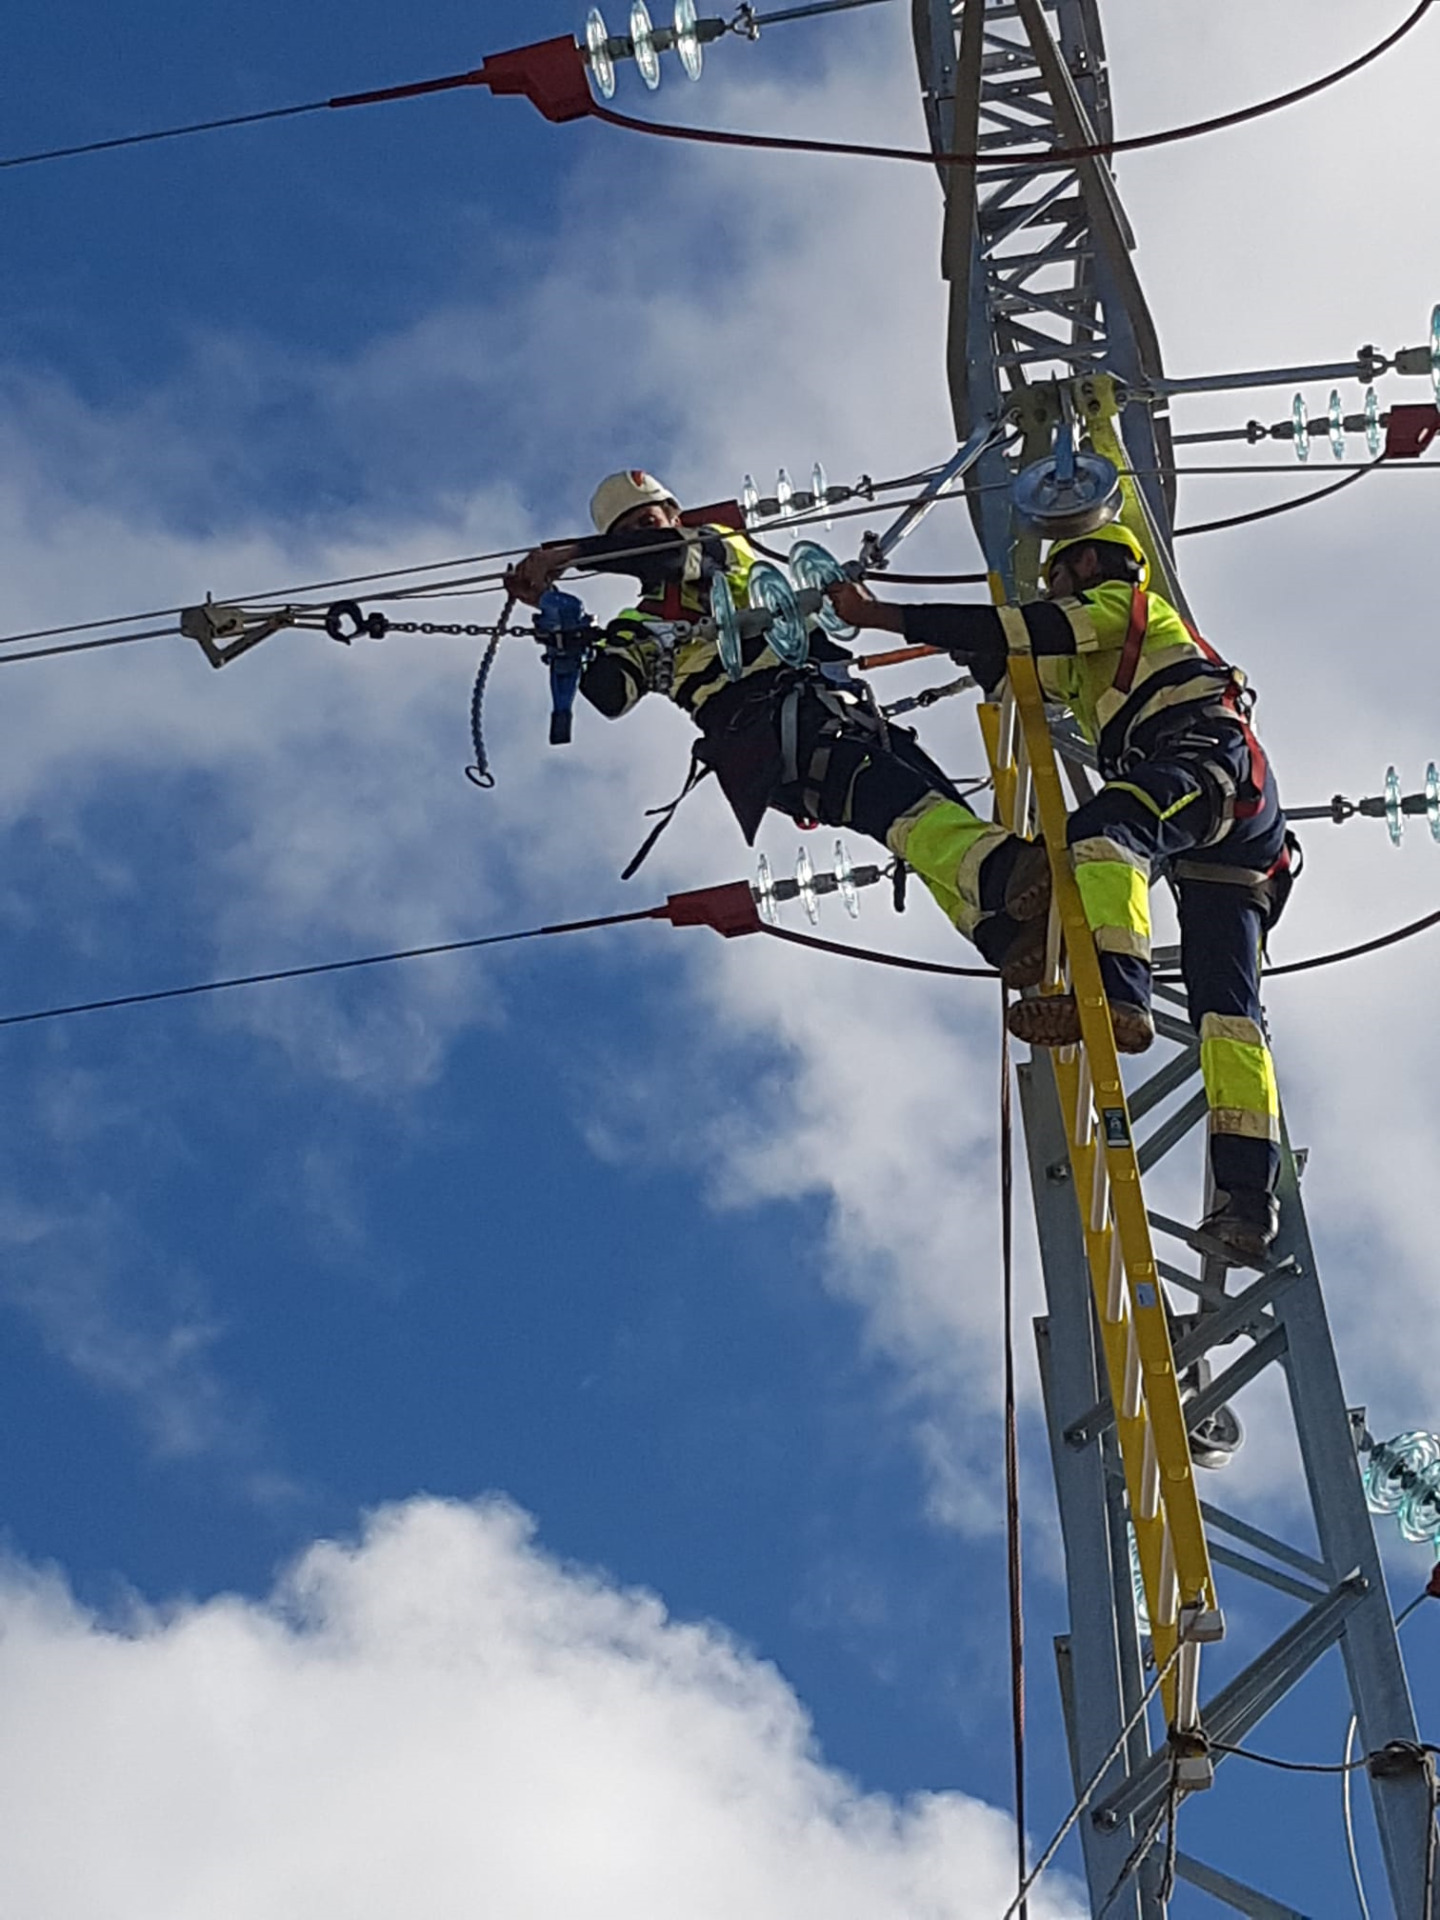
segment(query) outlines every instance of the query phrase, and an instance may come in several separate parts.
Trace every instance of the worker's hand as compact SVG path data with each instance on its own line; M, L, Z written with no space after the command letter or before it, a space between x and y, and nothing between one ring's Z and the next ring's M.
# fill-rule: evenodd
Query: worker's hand
M573 545L554 545L534 549L506 571L504 582L507 593L528 605L538 607L541 598L577 552Z
M902 631L902 609L881 603L860 583L847 580L833 584L826 589L827 595L840 618L850 625L864 629L872 628L893 631Z

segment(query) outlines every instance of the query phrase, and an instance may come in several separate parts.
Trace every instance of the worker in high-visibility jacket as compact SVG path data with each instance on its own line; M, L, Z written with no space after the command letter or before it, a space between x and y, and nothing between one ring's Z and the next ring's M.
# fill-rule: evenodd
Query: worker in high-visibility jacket
M1152 1041L1149 889L1162 862L1176 884L1184 975L1209 1107L1213 1204L1203 1226L1241 1260L1260 1260L1275 1234L1279 1152L1278 1100L1259 989L1262 948L1289 891L1291 842L1269 763L1249 723L1252 700L1241 675L1222 660L1148 584L1149 560L1136 536L1119 523L1053 545L1045 561L1048 598L1018 609L1046 696L1068 706L1097 753L1104 785L1068 820L1068 844L1084 909L1096 942L1117 1045L1122 1052L1142 1052ZM937 795L892 827L888 844L926 879L960 929L994 951L984 935L995 906L994 871L1008 873L1029 844ZM1009 643L1000 613L979 604L887 605L849 584L831 589L835 606L852 624L902 633L908 642L940 646L969 667L989 693L1004 682ZM1064 993L1023 998L1010 1009L1010 1031L1035 1046L1064 1047L1080 1039L1076 999ZM1006 929L1012 984L1038 980L1049 905L1030 894L1019 927Z
M810 633L808 662L800 669L785 665L759 635L744 639L741 675L731 680L708 633L711 580L724 572L738 609L748 607L747 582L757 556L741 534L720 526L687 527L671 491L647 472L633 470L609 475L590 503L596 537L534 549L511 570L506 585L533 605L565 567L635 576L641 588L637 603L612 620L581 680L581 694L607 717L619 718L649 692L668 696L700 729L692 775L711 768L750 843L768 807L802 821L851 827L884 845L895 821L931 799L960 804L957 790L940 767L920 748L912 730L884 721L863 687L840 669L852 656L815 626ZM653 836L626 872L633 872Z

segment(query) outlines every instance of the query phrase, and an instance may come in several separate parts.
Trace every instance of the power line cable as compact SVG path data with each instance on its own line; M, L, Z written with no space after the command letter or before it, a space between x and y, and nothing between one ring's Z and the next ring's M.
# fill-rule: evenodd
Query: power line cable
M322 100L147 131L9 157L0 158L0 171L41 164L46 162L166 141L197 134L296 117L322 111L333 104L330 100Z
M942 152L800 138L737 133L642 120L592 102L591 116L624 130L695 143L775 151L845 156L977 169L1048 170L1058 166L1169 145L1252 122L1312 98L1356 74L1391 50L1420 24L1434 0L1421 0L1404 21L1365 53L1309 83L1242 109L1148 134L1047 150L1041 154L1025 151L997 156L973 152Z
M1179 538L1231 529L1272 518L1308 506L1342 491L1372 472L1385 461L1383 453L1375 462L1347 473L1339 479L1302 498L1278 503L1244 513L1176 529L1173 538Z
M198 997L233 989L360 970L426 957L471 951L540 938L611 927L662 917L665 910L652 908L541 926L507 933L396 950L337 961L310 964L237 976L229 976L177 987L116 996L0 1017L0 1029L39 1023L91 1013Z
M449 573L450 569L521 558L533 548L519 547L320 580L233 596L218 596L219 604L249 606L284 604L307 594L403 578L422 573ZM758 532L773 532L873 514L877 507L867 494L893 492L920 485L932 478L938 467L882 481L866 481L867 499L856 507L823 505L762 524ZM185 609L174 607L69 623L0 636L0 648L139 622L179 616ZM504 591L503 571L434 582L428 585L365 596L376 601L426 597L433 590L463 586L488 593ZM633 558L648 549L634 548L610 558ZM700 538L698 530L686 530Z
M1364 69L1389 51L1418 26L1434 0L1420 0L1410 15L1395 29L1361 55L1309 83L1238 110L1146 134L1035 153L1007 153L1003 158L976 153L950 153L738 133L644 121L589 101L589 116L628 131L690 142L777 151L803 152L978 168L1039 169L1169 145L1251 122L1312 98ZM334 110L413 98L485 84L481 68L434 79L40 150L0 158L0 170L9 170Z
M343 960L316 963L56 1006L0 1016L0 1028L36 1024L91 1013L197 997L225 990L352 971L410 960L527 941L532 939L667 918L668 908L659 907L450 942L395 950ZM757 930L771 938L801 947L892 969L953 978L995 980L999 976L989 968L970 968L886 953L763 924ZM1359 957L1406 940L1440 923L1440 910L1400 929L1358 946L1265 970L1266 978L1315 969ZM1174 981L1180 975L1158 974L1161 981Z

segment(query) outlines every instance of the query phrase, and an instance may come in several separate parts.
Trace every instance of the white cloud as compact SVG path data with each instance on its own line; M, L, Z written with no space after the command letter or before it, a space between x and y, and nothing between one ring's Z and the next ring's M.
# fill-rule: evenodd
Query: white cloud
M469 495L447 476L408 510L361 508L343 537L333 506L282 527L257 508L206 537L178 529L152 489L125 490L120 454L137 421L90 417L63 395L16 401L4 547L15 624L450 551L496 547L578 523L593 471L634 457L662 467L693 498L823 455L833 477L902 470L946 452L936 183L926 169L662 150L618 135L566 198L565 227L492 304L443 311L344 364L293 366L255 342L206 345L211 407L238 415L274 372L313 393L317 429L347 449L354 419L408 462L424 449L399 437L413 403L428 435L443 401L488 421ZM221 676L160 649L17 671L10 680L0 791L9 819L41 802L58 815L120 772L189 769L213 782L217 805L194 825L194 883L216 958L230 964L431 938L653 897L748 865L723 808L708 790L690 802L639 881L622 891L612 877L642 833L641 810L676 790L688 742L677 715L647 712L614 729L585 714L568 754L544 751L544 692L531 660L504 657L489 729L501 785L482 799L462 783L469 644L398 641L343 657L314 637L287 636ZM922 1444L934 1452L936 1402L985 1410L996 1394L993 1017L987 988L914 986L833 963L690 935L683 980L704 1022L771 1064L741 1120L712 1118L704 1136L714 1195L731 1205L797 1190L829 1199L828 1278L866 1308L872 1337L915 1386ZM1417 281L1433 34L1344 93L1246 132L1126 160L1121 174L1170 365L1185 369L1344 355L1362 337L1418 339L1430 291ZM1436 670L1422 617L1432 479L1397 474L1294 518L1187 544L1184 563L1204 625L1261 683L1265 730L1292 796L1372 789L1391 754L1417 774L1430 753ZM1417 1329L1430 1286L1424 1154L1436 1056L1428 1025L1425 948L1275 992L1275 1028L1293 1121L1316 1151L1308 1189L1350 1372L1420 1418L1440 1336ZM1356 37L1348 8L1280 5L1259 29L1246 7L1114 1L1106 12L1116 92L1126 127L1157 126L1292 83L1298 43L1311 70ZM424 965L383 983L363 1015L311 988L232 1003L223 1014L278 1042L302 1067L390 1097L427 1079L466 1024L503 1017L505 962ZM918 139L913 72L896 8L864 69L781 90L749 49L712 63L701 118ZM1440 872L1415 842L1391 865L1373 827L1311 830L1312 864L1280 943L1285 955L1330 946L1430 904ZM612 1096L660 1109L686 1098L710 1050L706 1038L611 1065ZM965 958L923 898L895 929L869 912L860 937ZM1286 494L1279 479L1187 482L1183 519ZM959 1432L949 1448L945 1501L980 1515L993 1472ZM35 448L55 420L107 485L70 490ZM936 516L914 553L964 567L974 550L959 507ZM950 765L977 764L971 720L954 703L924 728ZM178 397L155 394L143 412L156 463L188 437ZM1187 404L1183 425L1284 414L1289 395ZM1353 158L1401 128L1411 166L1388 173L1383 193ZM773 823L764 843L788 863L795 835ZM1379 1269L1394 1312L1377 1315L1366 1276Z
M359 1543L315 1545L264 1602L222 1598L107 1623L82 1610L58 1581L11 1565L0 1584L0 1680L8 1704L0 1744L9 1837L0 1862L0 1902L31 1920L103 1913L115 1920L285 1920L323 1910L358 1920L415 1911L440 1919L484 1913L536 1920L607 1920L643 1913L784 1920L799 1912L865 1920L994 1920L1009 1901L1014 1836L1005 1817L957 1794L925 1794L903 1803L859 1792L817 1754L807 1718L781 1676L712 1626L673 1622L655 1597L555 1563L534 1545L525 1516L498 1501L473 1508L419 1501L378 1514ZM1033 1900L1037 1917L1076 1911L1062 1897Z

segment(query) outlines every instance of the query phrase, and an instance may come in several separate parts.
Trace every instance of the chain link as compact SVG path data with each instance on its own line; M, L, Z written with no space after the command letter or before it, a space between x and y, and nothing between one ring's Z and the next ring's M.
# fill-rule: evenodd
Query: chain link
M436 622L394 621L387 618L386 633L480 637L533 637L529 627L502 625L489 626L475 623L440 623Z

